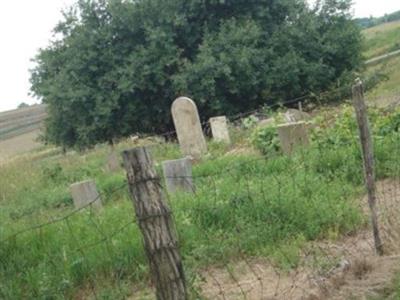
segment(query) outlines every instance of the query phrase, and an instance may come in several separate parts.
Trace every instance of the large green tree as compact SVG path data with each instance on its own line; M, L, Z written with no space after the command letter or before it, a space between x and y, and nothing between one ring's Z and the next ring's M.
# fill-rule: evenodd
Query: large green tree
M32 91L48 105L49 115L46 138L50 142L67 147L77 146L82 148L138 132L157 133L171 129L170 105L177 96L186 95L194 98L204 119L216 114L234 114L266 104L270 104L309 93L325 90L342 76L358 67L361 60L361 36L349 13L351 0L332 0L318 1L312 9L302 0L130 0L80 0L64 14L64 18L55 29L56 39L49 47L40 51L36 58L37 66L31 73Z

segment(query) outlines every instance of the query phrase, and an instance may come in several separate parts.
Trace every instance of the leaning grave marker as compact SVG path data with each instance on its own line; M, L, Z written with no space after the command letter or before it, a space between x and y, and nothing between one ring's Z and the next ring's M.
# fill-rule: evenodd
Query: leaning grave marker
M231 144L231 141L229 133L228 126L227 118L224 116L220 116L218 117L214 117L209 120L211 127L211 129L214 140L218 142L222 142L227 144Z
M308 124L305 122L297 122L295 123L290 123L284 124L277 126L277 130L281 144L282 149L284 153L289 155L293 153L296 149L300 147L307 146L309 143L308 128Z
M176 131L182 154L185 156L189 156L195 159L200 159L203 155L207 153L207 144L202 130L197 107L192 99L185 97L177 98L172 105L172 115Z
M70 190L73 200L76 209L80 209L88 206L92 206L98 209L102 207L102 203L95 183L93 180L89 180L81 182L75 183L70 186Z
M182 159L165 161L162 163L163 171L165 179L167 189L169 193L175 193L179 191L185 192L189 192L193 193L195 190L192 174L192 164L190 158L184 158Z

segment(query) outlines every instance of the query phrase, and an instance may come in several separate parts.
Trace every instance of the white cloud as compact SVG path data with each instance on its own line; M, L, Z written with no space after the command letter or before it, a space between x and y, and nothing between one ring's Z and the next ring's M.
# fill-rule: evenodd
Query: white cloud
M0 36L1 40L0 53L0 111L12 109L22 102L34 103L36 100L28 96L30 86L28 69L32 67L30 59L34 57L40 47L46 47L51 36L51 31L61 17L61 9L75 2L75 0L0 0ZM400 5L399 0L355 0L355 14L357 17L373 15L377 16L400 9Z

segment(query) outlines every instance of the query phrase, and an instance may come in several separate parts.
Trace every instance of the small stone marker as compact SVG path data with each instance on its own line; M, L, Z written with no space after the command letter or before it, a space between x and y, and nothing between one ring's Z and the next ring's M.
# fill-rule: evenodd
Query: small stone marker
M290 155L297 148L303 146L307 146L309 143L308 130L306 122L299 122L295 123L290 123L284 124L277 126L277 129L282 149L284 153Z
M70 190L74 203L76 210L87 206L92 206L98 209L102 207L100 196L97 190L95 182L93 180L84 181L70 185Z
M202 157L202 155L207 153L207 146L202 130L199 116L196 104L190 99L185 97L181 97L176 99L172 105L172 113L173 119L179 142L182 154L185 156L190 156L195 159L198 159Z
M162 163L164 176L166 182L166 186L169 193L175 193L179 191L188 192L194 193L195 189L192 174L192 164L190 158L185 158L183 159L165 161Z
M227 144L231 143L230 135L229 134L227 118L224 116L219 116L221 117L216 117L210 118L209 122L210 122L212 134L215 141L219 142L223 142Z
M307 113L299 110L293 109L288 109L284 115L283 115L286 122L290 123L294 123L304 121L306 121L310 119L310 115Z
M108 172L115 172L120 170L121 169L121 165L119 159L119 157L115 151L113 151L108 155L107 159L107 163L106 168Z

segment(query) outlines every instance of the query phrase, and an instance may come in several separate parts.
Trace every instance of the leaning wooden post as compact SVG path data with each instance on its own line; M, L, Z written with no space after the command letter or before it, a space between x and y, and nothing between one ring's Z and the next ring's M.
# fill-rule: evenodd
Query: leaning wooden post
M362 80L357 79L352 89L353 97L353 101L358 123L364 163L365 181L367 189L369 206L371 211L371 215L375 247L378 254L383 256L383 247L378 226L378 220L376 208L376 188L375 179L374 160L373 143L370 131L367 110L364 100L364 94Z
M146 253L150 266L151 277L156 289L156 296L158 300L184 300L188 298L184 273L182 262L178 247L178 241L171 210L167 204L165 195L162 189L161 180L155 170L151 156L146 148L142 147L129 150L123 152L124 165L127 172L128 181L130 193L134 204L138 224L144 239L144 244Z

